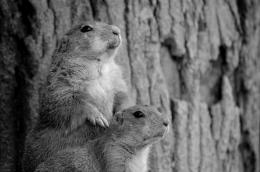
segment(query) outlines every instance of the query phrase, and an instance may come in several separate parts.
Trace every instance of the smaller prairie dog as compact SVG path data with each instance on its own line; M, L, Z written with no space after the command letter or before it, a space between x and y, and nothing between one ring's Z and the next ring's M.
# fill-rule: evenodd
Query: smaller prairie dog
M103 135L96 139L88 142L87 144L82 147L72 148L61 151L46 160L37 167L36 172L68 172L66 171L75 172L148 172L148 158L151 145L162 138L167 131L169 122L163 118L163 117L153 106L142 106L136 105L115 114L112 120L110 127L106 129Z

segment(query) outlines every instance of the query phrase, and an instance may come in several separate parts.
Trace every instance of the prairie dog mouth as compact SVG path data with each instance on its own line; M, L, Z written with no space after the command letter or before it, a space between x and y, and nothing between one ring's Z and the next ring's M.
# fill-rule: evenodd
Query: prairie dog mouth
M121 36L119 35L117 36L114 37L116 38L112 38L114 39L108 41L108 49L114 49L120 46L121 42Z
M144 139L144 144L147 145L145 144L150 144L158 141L162 139L166 135L168 131L168 127L166 127L163 129L159 132L158 132L152 136L145 138Z

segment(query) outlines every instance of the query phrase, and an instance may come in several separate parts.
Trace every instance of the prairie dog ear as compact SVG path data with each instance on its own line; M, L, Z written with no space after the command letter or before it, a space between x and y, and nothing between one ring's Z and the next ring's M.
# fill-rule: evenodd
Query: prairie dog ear
M57 50L60 52L66 52L67 51L69 47L68 48L69 44L69 40L67 36L65 35L58 41L58 45L57 48L58 46Z
M124 112L120 111L116 113L115 112L114 117L115 121L120 125L122 125L124 120L123 117L123 113Z

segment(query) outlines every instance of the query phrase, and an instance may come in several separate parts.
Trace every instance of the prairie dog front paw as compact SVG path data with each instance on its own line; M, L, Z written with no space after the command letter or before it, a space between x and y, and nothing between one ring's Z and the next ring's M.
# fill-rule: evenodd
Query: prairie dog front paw
M87 119L92 123L95 125L99 125L103 127L109 127L109 125L108 121L104 116L102 113L98 112L94 113L92 113L88 115Z

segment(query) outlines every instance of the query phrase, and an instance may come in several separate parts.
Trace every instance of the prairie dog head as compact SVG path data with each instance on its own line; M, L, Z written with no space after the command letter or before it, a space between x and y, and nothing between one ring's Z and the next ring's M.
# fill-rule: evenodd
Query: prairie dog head
M88 23L81 24L74 27L64 35L59 44L57 51L66 54L71 54L67 57L73 58L77 57L84 58L90 60L99 60L97 61L107 60L113 58L122 41L121 40L120 30L118 27L99 22L86 22Z
M119 112L114 115L114 119L117 123L119 126L119 133L117 133L117 136L120 140L126 144L129 144L129 146L133 146L137 148L143 148L154 143L155 142L160 140L165 134L168 129L169 125L169 123L168 119L164 119L162 115L158 112L156 108L151 106L144 106L136 105L124 110Z

